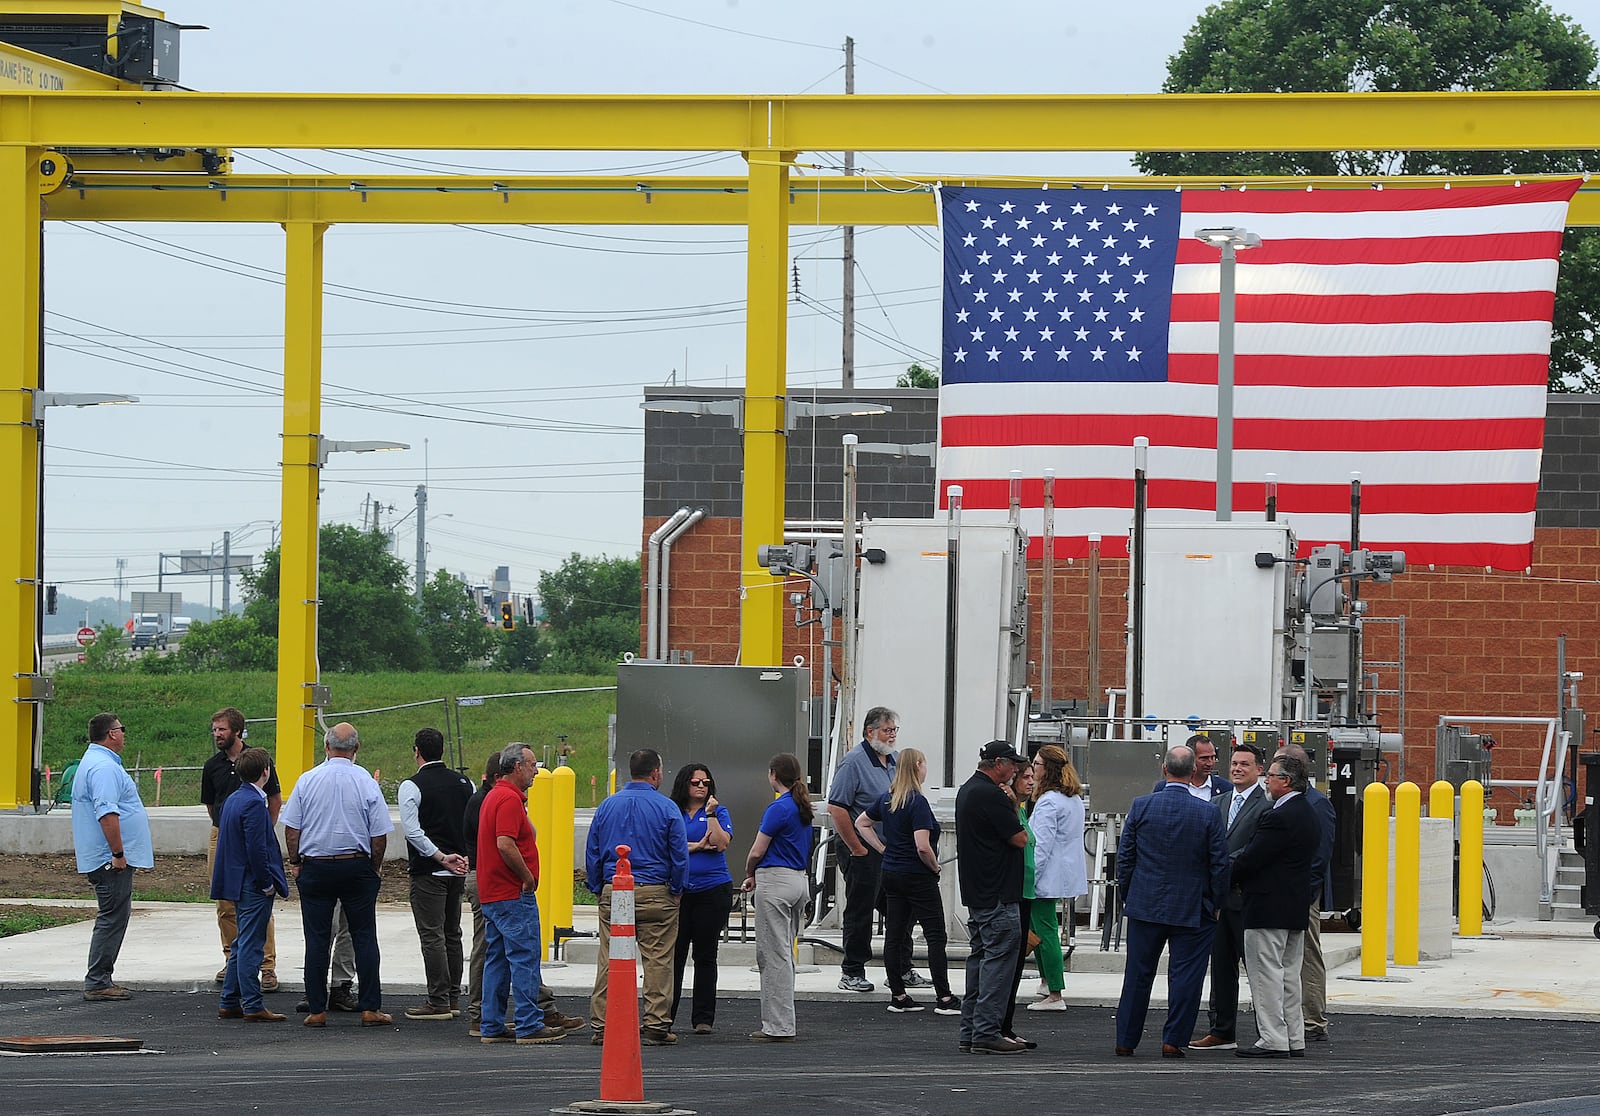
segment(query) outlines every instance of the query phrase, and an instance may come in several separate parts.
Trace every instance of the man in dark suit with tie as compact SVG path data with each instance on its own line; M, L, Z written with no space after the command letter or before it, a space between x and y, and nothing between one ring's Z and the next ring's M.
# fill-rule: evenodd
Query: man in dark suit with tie
M1162 948L1169 949L1168 1014L1163 1033L1162 1057L1180 1058L1193 1031L1218 911L1226 896L1229 867L1222 815L1209 803L1192 796L1189 785L1195 773L1195 751L1184 744L1169 749L1162 766L1168 780L1160 791L1135 799L1124 824L1117 857L1117 889L1127 920L1127 959L1116 1019L1116 1055L1131 1056L1140 1041Z
M1234 861L1234 877L1244 893L1245 956L1259 1039L1254 1046L1234 1051L1240 1057L1281 1058L1303 1056L1305 1043L1301 971L1311 895L1311 867L1318 845L1319 824L1305 793L1309 781L1305 763L1292 755L1278 754L1268 767L1266 787L1273 806L1258 820L1254 836Z
M1221 911L1211 953L1211 975L1208 1033L1190 1044L1190 1049L1201 1050L1235 1049L1240 966L1244 958L1244 926L1242 918L1242 894L1235 884L1231 889ZM1263 766L1261 753L1252 744L1234 744L1230 765L1230 792L1213 800L1226 826L1228 855L1233 859L1246 847L1255 832L1257 820L1270 806L1260 783Z
M1320 938L1322 912L1332 907L1331 877L1329 871L1335 837L1336 815L1332 804L1310 779L1305 795L1319 823L1318 843L1312 864L1311 897L1302 969L1302 1002L1307 1041L1326 1041L1329 1034L1329 1022L1326 1016L1326 969ZM1312 775L1311 762L1304 748L1296 743L1282 745L1279 753L1294 756L1307 764L1308 778Z
M282 855L276 839L265 788L271 773L270 755L262 748L249 748L241 752L234 766L240 785L223 803L219 819L210 898L236 904L237 934L228 951L218 1016L225 1019L243 1019L254 1022L283 1022L285 1015L265 1009L259 973L275 897L288 895Z

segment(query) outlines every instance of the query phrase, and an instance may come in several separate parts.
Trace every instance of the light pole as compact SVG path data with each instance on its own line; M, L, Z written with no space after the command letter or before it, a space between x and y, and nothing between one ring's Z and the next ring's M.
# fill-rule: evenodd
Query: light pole
M1236 296L1235 281L1237 250L1259 247L1262 242L1260 236L1243 228L1230 226L1198 229L1195 238L1220 249L1219 318L1216 461L1216 520L1227 523L1232 517L1232 482L1234 367Z
M116 394L94 393L58 393L34 389L32 393L33 424L37 433L37 536L35 602L35 672L43 676L43 640L45 581L44 559L45 485L45 413L51 407L83 407L137 403L137 397ZM31 765L31 800L34 811L38 812L41 804L42 748L44 695L33 702L32 760Z

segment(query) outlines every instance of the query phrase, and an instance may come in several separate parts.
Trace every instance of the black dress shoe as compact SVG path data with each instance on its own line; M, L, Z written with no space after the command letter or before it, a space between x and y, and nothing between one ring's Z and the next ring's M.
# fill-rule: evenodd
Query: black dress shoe
M1291 1055L1289 1051L1280 1051L1258 1046L1242 1047L1235 1051L1236 1057L1247 1058L1288 1059Z
M1306 1057L1306 1052L1304 1048L1299 1048L1289 1050L1289 1056L1292 1058L1302 1058Z
M1013 1042L1021 1044L1025 1049L1030 1050L1036 1049L1039 1044L1035 1041L1026 1039L1014 1034L1005 1034L1003 1037Z
M1170 1044L1162 1043L1161 1056L1164 1058L1176 1058L1180 1059L1186 1056L1184 1050L1180 1047Z

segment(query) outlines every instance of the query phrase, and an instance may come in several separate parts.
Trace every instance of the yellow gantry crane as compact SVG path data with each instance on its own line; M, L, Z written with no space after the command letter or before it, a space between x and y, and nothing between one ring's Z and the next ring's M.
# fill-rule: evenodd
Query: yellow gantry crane
M233 94L185 91L162 65L158 37L180 28L154 9L117 0L0 1L0 245L0 525L0 810L24 806L34 795L36 725L48 688L38 660L39 554L40 233L42 220L256 222L283 226L285 260L282 534L276 756L286 791L315 758L315 712L327 699L316 661L318 476L325 452L321 428L322 281L325 231L335 223L743 225L748 237L744 465L744 566L750 579L763 579L754 548L783 536L788 237L796 225L936 225L933 181L896 180L893 191L866 178L808 174L807 151L1028 152L1172 150L1591 150L1600 148L1600 93L1263 94L991 96L580 96ZM248 176L229 173L228 151L239 148L539 151L723 151L743 154L748 171L739 177L474 176ZM781 594L751 594L741 605L741 659L749 665L779 662L783 627ZM51 20L87 28L77 45L102 43L97 69L48 55L39 42L6 45L6 26ZM1218 184L1221 179L1093 179L1051 186ZM1600 191L1583 190L1571 208L1572 224L1600 224ZM1372 180L1228 180L1234 184L1371 188ZM948 181L1001 186L1018 180L951 176ZM1386 179L1385 186L1438 185L1438 180Z

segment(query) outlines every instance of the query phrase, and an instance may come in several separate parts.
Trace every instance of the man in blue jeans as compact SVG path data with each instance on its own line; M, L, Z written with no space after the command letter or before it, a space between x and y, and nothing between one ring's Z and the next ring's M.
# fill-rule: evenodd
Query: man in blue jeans
M1022 895L1023 853L1028 835L1006 790L1024 760L1007 740L994 740L982 747L977 771L958 791L955 809L959 883L962 902L968 907L969 952L959 1034L959 1049L975 1054L1015 1054L1028 1049L1026 1042L1002 1034L1006 1006L1011 997L1021 939L1020 904Z
M481 1042L529 1045L557 1042L568 1032L562 1028L548 1025L538 1002L541 978L539 962L540 938L539 910L535 894L539 877L539 858L533 829L527 816L525 797L538 771L533 751L527 744L513 743L502 752L502 775L482 801L477 840L477 884L481 910L485 919L485 950ZM507 1032L503 1024L507 996L514 990L515 1035Z
M100 713L90 720L88 730L90 744L80 763L73 782L71 812L77 867L93 887L99 907L91 939L84 988L85 1001L126 1001L132 994L114 983L113 972L127 928L131 910L134 868L153 868L153 850L148 817L133 780L123 768L121 759L127 731L114 713Z

